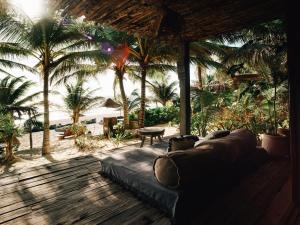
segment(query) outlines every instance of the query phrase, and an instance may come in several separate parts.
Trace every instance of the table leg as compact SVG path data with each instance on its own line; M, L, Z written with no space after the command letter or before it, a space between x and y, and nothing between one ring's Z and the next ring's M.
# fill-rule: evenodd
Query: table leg
M153 143L153 136L151 134L150 145L154 144Z
M162 139L160 135L159 134L158 138L161 143L162 141Z
M142 139L140 147L144 147L143 146L145 140L145 136L142 136L141 139Z

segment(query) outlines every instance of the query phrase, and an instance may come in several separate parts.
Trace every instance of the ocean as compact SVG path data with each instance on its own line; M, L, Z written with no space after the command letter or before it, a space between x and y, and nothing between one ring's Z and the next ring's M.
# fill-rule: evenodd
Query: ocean
M103 117L120 116L124 114L118 109L101 107L96 109L95 109L85 112L83 116L80 117L80 121L94 119L96 119L97 124L103 120ZM56 111L50 111L50 125L59 124L63 125L72 123L71 117L70 116L67 112L58 110L54 110ZM23 124L25 120L29 119L25 115L24 117L18 120L17 120L19 125ZM38 119L39 121L43 121L43 117L39 115Z

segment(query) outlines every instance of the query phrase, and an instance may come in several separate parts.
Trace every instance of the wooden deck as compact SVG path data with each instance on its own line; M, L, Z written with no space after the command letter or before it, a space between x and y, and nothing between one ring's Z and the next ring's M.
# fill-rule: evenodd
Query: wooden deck
M130 192L126 191L119 186L104 178L99 174L100 164L99 159L92 156L87 156L28 169L16 174L4 175L0 177L0 224L73 224L132 224L136 225L149 224L170 224L169 219L156 209L136 199ZM289 219L285 216L290 214L291 208L289 173L289 161L282 160L267 163L254 174L249 176L227 194L208 205L206 209L200 212L197 218L193 218L193 224L207 225L283 225Z

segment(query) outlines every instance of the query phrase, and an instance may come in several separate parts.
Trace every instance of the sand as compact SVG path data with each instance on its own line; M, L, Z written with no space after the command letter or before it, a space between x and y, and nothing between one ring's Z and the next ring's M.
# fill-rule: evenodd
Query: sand
M58 140L57 134L58 133L51 129L50 134L51 150L51 154L45 157L41 156L41 149L43 137L43 132L37 132L33 133L33 149L30 149L29 134L26 134L19 138L21 144L18 151L15 152L16 160L9 164L0 164L0 175L5 173L19 171L27 168L41 165L49 163L54 162L65 160L76 157L87 155L92 155L96 157L100 157L103 153L107 154L111 153L121 147L128 145L136 144L140 142L140 138L137 138L121 142L118 146L112 141L108 140L101 140L99 143L99 147L93 150L83 152L78 150L74 143L74 138L69 138L62 140ZM87 125L87 129L92 132L92 135L98 135L102 133L103 127L99 123ZM157 126L165 128L165 137L172 136L178 134L178 129L175 127L171 127L166 124Z

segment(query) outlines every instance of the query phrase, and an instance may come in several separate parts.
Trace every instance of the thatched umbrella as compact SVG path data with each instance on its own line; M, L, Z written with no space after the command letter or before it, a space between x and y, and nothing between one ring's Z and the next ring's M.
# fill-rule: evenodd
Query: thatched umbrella
M113 108L119 108L122 106L113 100L114 99L109 98L107 99L106 99L104 103L103 102L102 107Z

